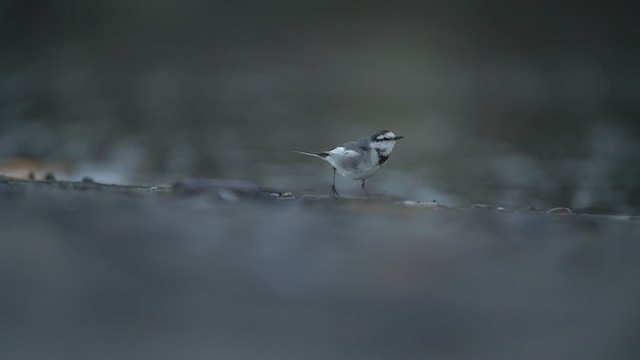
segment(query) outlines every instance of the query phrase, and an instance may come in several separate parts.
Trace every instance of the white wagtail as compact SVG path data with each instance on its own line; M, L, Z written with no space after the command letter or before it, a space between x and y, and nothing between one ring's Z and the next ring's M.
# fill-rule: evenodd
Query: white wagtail
M330 193L331 197L340 196L337 192L335 186L335 176L336 170L343 176L355 180L361 180L361 186L368 198L370 198L365 186L365 180L375 173L388 159L394 147L396 141L403 138L403 136L397 136L392 132L388 130L380 130L371 136L363 138L359 140L345 143L329 151L319 153L299 151L293 151L300 154L313 156L325 160L333 166L333 180Z

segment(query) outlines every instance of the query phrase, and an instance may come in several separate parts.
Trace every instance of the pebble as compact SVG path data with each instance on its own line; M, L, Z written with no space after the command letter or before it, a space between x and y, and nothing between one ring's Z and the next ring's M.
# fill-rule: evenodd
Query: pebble
M573 213L571 209L564 207L555 207L557 208L553 208L545 212L546 215L553 214L571 214Z

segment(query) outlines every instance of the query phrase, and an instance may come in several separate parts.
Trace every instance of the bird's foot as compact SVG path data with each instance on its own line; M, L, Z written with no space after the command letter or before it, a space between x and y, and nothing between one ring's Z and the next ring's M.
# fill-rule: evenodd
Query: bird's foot
M368 200L373 200L369 194L364 184L364 183L363 181L361 186Z
M330 185L330 192L329 196L332 198L339 198L341 197L338 192L337 192L334 184Z

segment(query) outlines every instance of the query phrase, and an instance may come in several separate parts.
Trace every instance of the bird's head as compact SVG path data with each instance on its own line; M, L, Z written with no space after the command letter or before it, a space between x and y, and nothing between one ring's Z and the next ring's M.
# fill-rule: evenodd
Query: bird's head
M388 130L380 130L371 136L371 147L380 151L378 152L382 155L388 156L392 151L396 141L403 138L403 136L397 136L392 132Z

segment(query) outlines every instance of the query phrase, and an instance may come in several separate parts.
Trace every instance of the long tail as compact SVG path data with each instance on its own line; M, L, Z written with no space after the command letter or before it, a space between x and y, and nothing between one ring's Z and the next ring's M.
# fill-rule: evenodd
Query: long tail
M292 151L292 152L305 155L316 157L323 159L327 157L329 154L325 152L318 153L301 151Z

